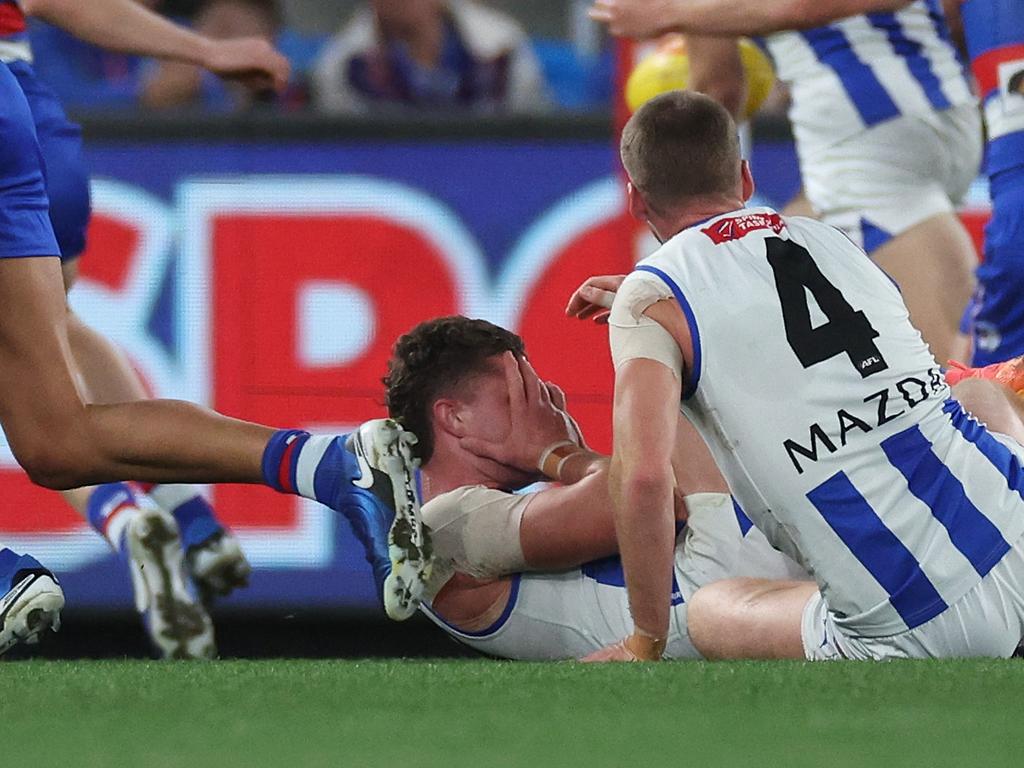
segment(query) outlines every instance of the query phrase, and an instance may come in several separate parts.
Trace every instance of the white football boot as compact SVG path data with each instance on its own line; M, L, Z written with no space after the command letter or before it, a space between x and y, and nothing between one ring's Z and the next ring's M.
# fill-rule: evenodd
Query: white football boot
M243 588L248 585L252 569L235 537L226 531L221 531L200 544L189 548L185 556L186 565L194 582L199 589L205 604L209 605L213 598L226 596L236 589Z
M63 592L55 576L44 568L24 571L7 592L0 600L0 655L19 643L37 644L46 630L58 631L60 626L60 613L65 603Z
M358 539L363 543L388 617L403 621L414 613L425 591L433 564L431 543L421 519L415 474L418 463L411 451L418 439L391 419L376 419L364 423L346 439L345 447L354 457L346 462L347 487L343 488L337 510L348 518Z
M216 655L212 622L201 602L191 594L186 584L184 556L182 552L178 528L173 516L154 506L141 509L128 521L124 534L128 551L136 608L142 614L151 640L164 659L210 659Z

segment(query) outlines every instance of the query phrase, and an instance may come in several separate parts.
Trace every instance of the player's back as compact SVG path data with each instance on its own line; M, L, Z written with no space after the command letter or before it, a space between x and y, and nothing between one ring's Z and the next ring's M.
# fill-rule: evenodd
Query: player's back
M1019 0L965 0L961 7L964 33L985 115L989 145L986 163L988 173L992 178L994 195L1003 179L1001 175L1013 172L1018 184L1024 168L1024 7Z
M910 323L897 287L839 231L811 219L783 218L769 208L732 212L682 232L641 264L632 278L674 283L688 316L694 341L694 364L683 406L708 443L740 504L776 547L800 561L814 574L831 608L864 635L885 635L924 623L971 588L1001 557L1024 530L1024 505L1016 488L1024 478L1012 453L960 410L928 349Z
M29 44L25 17L23 12L16 0L0 0L0 62L25 61L31 61L31 53Z
M801 154L806 157L876 124L902 115L923 114L971 102L973 98L948 32L939 0L918 0L895 12L865 14L843 19L826 26L807 30L779 32L762 40L774 62L779 79L789 84L792 97L790 117Z

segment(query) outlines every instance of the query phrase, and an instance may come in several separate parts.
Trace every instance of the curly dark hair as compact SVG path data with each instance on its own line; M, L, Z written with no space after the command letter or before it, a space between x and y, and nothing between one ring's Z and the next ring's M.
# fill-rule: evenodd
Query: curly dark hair
M423 322L397 340L383 381L385 388L385 402L390 416L419 438L415 452L423 462L429 461L435 448L430 417L433 404L469 378L493 370L487 359L511 350L518 358L525 354L524 342L518 335L484 320L450 315Z

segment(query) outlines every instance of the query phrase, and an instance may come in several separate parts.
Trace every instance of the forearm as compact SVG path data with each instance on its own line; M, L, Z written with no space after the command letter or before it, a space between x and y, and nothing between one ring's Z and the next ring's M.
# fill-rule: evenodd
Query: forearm
M673 484L671 471L667 466L663 472L638 471L636 467L621 469L612 475L612 489L617 537L629 595L630 608L636 628L653 637L665 638L668 632L674 546L674 519L672 497Z
M674 0L668 8L666 28L690 34L730 36L746 36L767 34L783 30L815 28L849 16L872 12L894 11L908 4L910 0L776 0L769 2L761 0Z
M40 18L65 30L76 37L105 49L202 65L208 60L211 41L160 16L134 0L27 0L22 0L26 14Z
M519 539L525 561L532 570L560 570L575 567L585 562L616 554L617 545L608 480L608 459L599 457L587 465L593 470L570 487L548 489L537 494L525 509L519 529Z

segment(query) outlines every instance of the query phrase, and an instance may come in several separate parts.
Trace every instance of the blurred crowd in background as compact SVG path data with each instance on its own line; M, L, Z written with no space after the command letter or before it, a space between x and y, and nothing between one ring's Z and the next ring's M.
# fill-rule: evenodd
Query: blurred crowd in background
M253 98L192 66L159 62L103 51L75 39L60 30L37 21L30 30L37 72L58 94L66 107L75 112L123 110L235 112L262 105L289 111L313 110L331 114L466 112L488 114L544 113L559 109L588 111L608 108L613 68L611 45L586 17L586 0L242 0L139 0L165 15L215 38L260 35L272 39L293 64L292 84L282 97Z
M611 105L615 69L613 44L587 16L588 0L139 0L165 15L214 37L265 35L291 60L292 84L282 96L253 97L190 65L158 62L97 49L37 20L31 30L37 72L57 93L67 108L74 113L125 111L232 113L254 108L339 115L453 114L538 114L606 111Z

